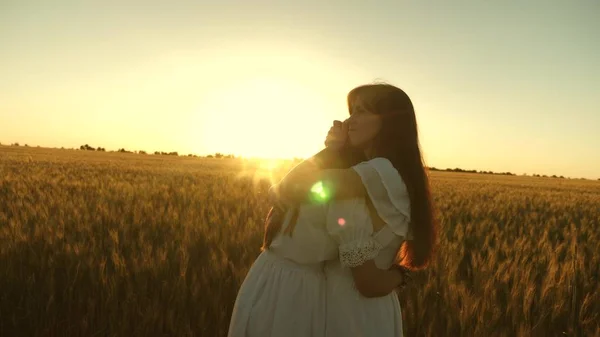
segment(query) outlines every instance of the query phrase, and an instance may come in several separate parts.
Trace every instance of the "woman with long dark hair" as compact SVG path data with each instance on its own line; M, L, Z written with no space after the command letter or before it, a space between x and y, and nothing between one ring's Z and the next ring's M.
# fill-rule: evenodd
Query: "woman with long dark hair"
M276 221L278 212L273 213L267 227L263 252L251 269L238 295L230 328L230 336L255 335L286 336L290 335L321 336L323 331L326 336L402 336L401 314L397 296L391 291L404 281L405 271L424 268L431 258L436 237L436 223L433 213L428 180L418 143L417 124L412 102L402 90L388 84L375 84L355 88L348 95L350 118L342 125L331 128L326 142L329 154L344 151L347 144L363 153L365 160L349 168L324 169L313 160L305 161L294 168L272 191L286 210L283 221ZM325 261L324 280L319 272L320 264L313 264L314 277L309 280L306 266L315 261Z

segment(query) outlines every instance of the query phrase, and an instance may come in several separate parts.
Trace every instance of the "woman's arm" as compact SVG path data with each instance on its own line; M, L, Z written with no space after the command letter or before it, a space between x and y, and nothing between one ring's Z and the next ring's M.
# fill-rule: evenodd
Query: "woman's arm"
M272 193L292 203L318 203L336 200L360 197L366 196L366 190L359 175L352 168L344 169L327 169L323 170L308 162L303 162L290 171L281 181L279 184L273 186Z
M373 260L370 260L359 266L351 268L352 273L355 285L360 294L367 298L380 297L387 295L402 285L407 281L407 276L406 272L398 268L392 268L388 270L379 269L375 264Z
M351 267L353 278L357 289L364 297L377 297L384 296L388 294L405 283L409 278L408 270L403 267L396 265L386 271L378 268L372 259L358 266ZM367 204L373 228L373 232L379 232L386 224L378 213L370 198L367 198Z
M308 202L323 202L332 199L341 199L362 196L366 194L359 175L349 167L360 162L362 158L354 151L335 150L330 148L326 148L310 158L302 162L289 171L287 175L277 184L272 186L269 192L271 197L287 205L295 205Z

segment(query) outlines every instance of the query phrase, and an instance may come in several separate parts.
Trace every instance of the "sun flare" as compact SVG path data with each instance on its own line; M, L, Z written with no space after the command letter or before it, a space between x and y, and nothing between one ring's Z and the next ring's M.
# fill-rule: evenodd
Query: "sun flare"
M205 120L204 139L225 153L234 153L245 157L282 158L306 157L319 150L323 145L323 140L328 129L333 109L329 100L323 94L299 82L275 77L256 77L236 84L213 95L207 107L203 107L209 115ZM338 107L344 107L341 99Z
M251 159L245 158L242 162L242 167L237 176L239 178L251 178L254 185L258 185L261 182L266 182L270 185L277 183L293 166L296 162L292 160L276 159Z

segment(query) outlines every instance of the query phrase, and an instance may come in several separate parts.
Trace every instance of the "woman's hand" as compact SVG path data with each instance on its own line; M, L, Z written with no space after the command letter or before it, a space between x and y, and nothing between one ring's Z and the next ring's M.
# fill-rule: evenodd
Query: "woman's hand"
M348 137L348 125L347 121L342 122L337 120L333 122L333 124L328 133L325 142L325 146L335 150L339 150L343 148L347 141Z
M400 274L401 276L401 280L397 287L398 290L404 288L412 281L412 277L409 270L406 268L402 266L395 264L391 266L389 270L393 271Z
M369 298L380 297L385 296L393 292L402 289L410 279L406 270L400 266L392 267L386 270L378 268L373 260L369 260L358 266L350 268L351 270L355 286L359 293L363 296Z

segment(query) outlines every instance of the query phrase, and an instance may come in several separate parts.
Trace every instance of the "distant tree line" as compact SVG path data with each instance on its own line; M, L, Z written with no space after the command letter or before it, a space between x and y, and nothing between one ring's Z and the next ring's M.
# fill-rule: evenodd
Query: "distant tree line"
M164 155L175 156L179 156L178 152L168 152L156 151L155 150L154 155Z
M554 175L550 176L546 175L533 174L532 176L535 177L542 177L546 178L550 177L553 178L565 179L565 177L561 175L561 176Z
M503 175L512 176L516 176L516 174L511 172L500 172L486 171L480 170L482 171L472 170L466 170L458 168L450 169L452 168L442 169L444 170L433 167L430 167L429 170L432 171L441 171L454 172L469 173L484 174ZM534 174L531 176L536 177L553 178L566 179L565 177L561 175L561 176L554 175L550 176L546 175Z
M435 167L430 167L429 170L432 171L438 171L455 172L468 173L485 174L506 175L511 176L515 176L516 174L509 172L500 172L486 171L468 170L457 168L453 168L439 169Z
M106 152L106 149L100 147L96 148L87 144L79 146L79 150L90 151L97 151ZM220 153L216 153L213 155L207 155L206 158L222 158L231 159L236 157L232 154L226 155ZM120 148L115 152L124 153L135 153L143 155L149 154L143 150L135 151L131 151L124 148ZM152 154L156 155L175 156L180 156L178 152L174 151L170 152L156 151ZM202 157L195 154L187 154L186 157L197 158Z
M231 154L227 155L225 155L221 153L216 153L213 155L207 155L207 158L215 158L219 159L223 158L227 159L231 159L235 158L235 156Z
M456 172L463 173L484 174L497 175L516 176L516 174L511 172L497 172L481 170L467 170L459 168L451 168L441 169L434 167L429 167L429 171L437 171ZM204 157L208 158L225 159L232 159L237 158L232 154L226 155L218 152ZM79 150L88 151L107 152L105 148L101 147L94 148L88 144L79 146ZM555 175L547 176L549 175L532 174L531 177L566 179L570 179L572 178L567 178L562 175L560 176ZM123 148L121 148L115 152L124 153L135 153L143 155L147 155L147 152L142 150L136 151L130 151ZM179 156L178 152L174 151L170 152L159 151L155 151L153 155ZM188 154L187 157L197 158L201 158L203 157L193 154ZM11 144L11 146L18 147L21 145L17 142ZM304 159L298 158L294 158L294 162L302 161ZM62 147L60 148L64 150L66 148ZM28 147L25 143L23 146ZM600 180L600 178L596 180ZM582 179L586 178L579 178Z
M79 149L81 150L88 151L96 151L103 152L107 151L105 149L101 147L95 148L87 144L83 145L81 145Z

